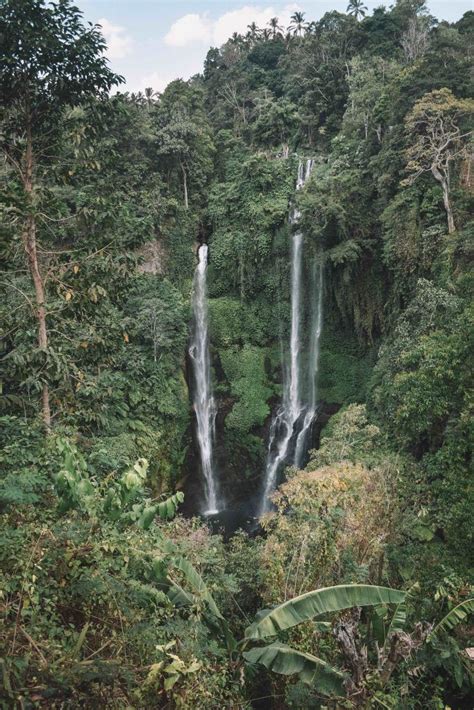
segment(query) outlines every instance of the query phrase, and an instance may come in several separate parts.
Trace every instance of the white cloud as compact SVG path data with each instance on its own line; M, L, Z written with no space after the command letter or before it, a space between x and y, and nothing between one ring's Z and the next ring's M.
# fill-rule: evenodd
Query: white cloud
M205 14L201 15L195 13L191 13L183 16L176 21L171 27L164 39L165 43L170 46L183 47L193 42L200 42L206 44L211 40L211 35L212 23Z
M215 20L211 20L206 13L201 15L196 13L184 15L173 24L165 37L165 44L172 46L183 47L191 43L201 43L205 45L221 45L235 32L242 34L246 34L248 25L254 22L261 28L267 26L269 20L273 17L278 17L281 25L285 28L289 25L291 16L295 11L300 9L298 4L292 3L278 9L272 6L264 7L252 5L246 5L239 9L227 12L220 16Z
M165 76L157 72L152 72L152 73L143 77L140 81L138 86L136 90L143 92L146 88L151 87L156 92L162 93L168 84L176 78L176 76Z
M133 42L132 38L126 34L125 28L111 23L105 17L97 21L102 29L102 34L104 35L107 45L106 54L109 59L120 59L130 54L132 50Z

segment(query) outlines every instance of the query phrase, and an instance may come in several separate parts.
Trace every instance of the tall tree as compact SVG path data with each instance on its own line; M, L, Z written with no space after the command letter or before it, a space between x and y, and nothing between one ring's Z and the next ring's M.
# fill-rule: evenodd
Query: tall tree
M98 26L83 26L81 19L81 12L67 0L54 4L47 3L43 0L6 0L0 10L0 34L2 41L0 60L0 84L4 155L20 182L24 196L22 214L22 242L27 263L34 287L39 349L47 356L48 338L46 296L44 279L38 258L37 215L42 180L54 170L55 147L59 137L63 108L76 105L88 97L106 95L111 87L122 79L110 71L103 53L106 46ZM48 382L45 376L42 386L42 413L45 426L48 430L51 425L51 408Z
M250 39L254 41L259 37L260 31L258 27L255 22L253 22L247 26L248 31L247 35Z
M154 102L157 97L157 93L154 91L152 87L146 87L145 90L144 95L146 103L148 109L150 109Z
M212 157L214 149L210 134L210 128L202 107L202 90L179 79L170 83L161 97L159 108L156 115L157 124L156 139L157 154L163 167L168 173L168 179L172 174L179 175L182 186L184 207L188 210L190 198L190 179L200 191L207 182L212 166Z
M297 11L291 16L291 21L288 29L293 35L301 37L304 33L306 26L305 17L305 13Z
M350 0L349 5L348 3L347 10L348 14L352 15L358 21L364 17L367 10L367 7L364 5L363 0Z
M268 23L272 36L273 40L280 36L282 36L283 27L279 24L279 18L277 17L272 17Z
M401 43L405 57L408 63L414 62L425 53L429 43L429 18L423 16L419 17L417 16L409 19L407 29L401 39Z
M429 171L440 184L442 189L444 206L447 216L449 235L456 231L451 200L451 172L454 161L466 153L466 140L472 133L468 130L464 131L462 125L467 116L474 114L474 101L465 99L457 99L449 89L444 88L427 93L416 103L406 119L406 124L412 141L406 152L407 161L407 170L411 174L406 182L411 183L424 173Z

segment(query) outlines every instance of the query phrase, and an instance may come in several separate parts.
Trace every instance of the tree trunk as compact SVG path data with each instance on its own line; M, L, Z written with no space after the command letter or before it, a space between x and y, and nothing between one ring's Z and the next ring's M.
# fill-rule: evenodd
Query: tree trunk
M447 214L448 228L448 233L451 234L456 231L452 209L449 197L449 189L445 180L442 184L443 194L443 201L445 209Z
M456 230L453 213L450 200L449 191L449 186L448 181L446 176L441 173L437 166L433 164L431 168L431 171L436 180L440 183L442 187L443 197L443 202L445 210L447 215L448 227L448 233L453 234Z
M184 165L185 164L181 163L181 167L183 175L183 182L184 198L184 202L186 210L188 209L188 198L187 179L186 170Z
M23 244L27 258L29 270L34 284L36 305L36 315L38 323L38 345L40 349L46 351L48 346L48 336L46 322L45 294L44 285L39 266L37 256L36 231L36 221L33 212L33 155L31 129L27 128L27 142L25 156L24 186L28 202L28 212L22 237ZM51 424L51 417L50 400L48 384L44 382L42 392L42 412L43 420L46 430L49 431Z

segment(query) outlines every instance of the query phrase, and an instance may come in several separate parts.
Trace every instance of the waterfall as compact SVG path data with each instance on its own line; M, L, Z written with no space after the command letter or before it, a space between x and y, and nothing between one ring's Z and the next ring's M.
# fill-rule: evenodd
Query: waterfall
M304 456L311 427L317 412L317 397L316 380L319 358L319 344L322 325L322 266L317 270L315 265L313 271L313 285L312 292L318 294L312 301L311 324L311 334L309 353L307 397L303 397L301 352L302 348L302 308L301 299L303 260L303 233L297 228L291 241L291 317L289 367L284 369L283 393L282 403L271 423L262 497L259 516L270 509L269 497L276 487L278 474L285 462L300 466ZM296 185L296 190L301 189L310 175L313 165L313 160L307 160L305 164L300 160ZM298 225L300 213L297 207L293 206L289 219L291 225Z
M208 247L205 243L198 248L198 264L194 274L192 303L193 309L193 336L189 351L193 367L194 379L194 395L193 404L196 415L197 427L197 434L204 484L204 497L205 507L204 514L210 515L218 512L218 493L213 461L213 446L214 442L216 409L211 386L207 296L207 279Z
M298 468L302 466L307 447L312 424L317 414L317 378L319 366L320 339L322 328L322 306L323 284L323 267L321 262L318 268L315 260L313 267L313 272L312 279L313 283L312 292L318 296L312 301L311 318L311 335L309 352L308 375L308 401L302 427L297 437L294 458L294 464Z

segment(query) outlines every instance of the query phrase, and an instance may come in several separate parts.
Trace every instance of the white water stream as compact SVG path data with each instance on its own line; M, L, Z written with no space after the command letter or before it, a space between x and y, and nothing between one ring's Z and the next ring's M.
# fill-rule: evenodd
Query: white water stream
M311 334L309 345L307 380L307 396L302 392L304 381L302 363L302 350L303 344L302 331L303 310L302 305L303 233L299 229L292 235L291 252L291 317L289 367L284 369L283 394L282 403L271 423L263 488L259 516L271 509L270 496L276 487L279 473L284 464L301 465L306 451L311 427L317 412L317 395L316 382L319 359L319 345L322 326L322 298L323 276L322 265L314 268L312 285ZM296 190L300 190L310 176L313 165L312 159L299 163ZM298 224L301 212L294 206L289 219L291 225Z
M193 404L196 415L197 425L197 434L204 484L204 515L215 515L223 505L219 500L218 489L213 460L213 449L215 433L215 421L216 411L215 402L212 391L211 379L208 324L207 289L207 283L208 245L202 244L198 251L198 263L194 276L192 301L194 320L193 337L189 350L194 372L194 397Z

